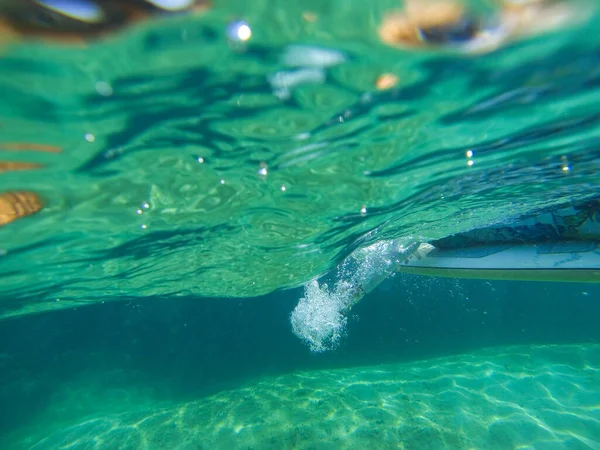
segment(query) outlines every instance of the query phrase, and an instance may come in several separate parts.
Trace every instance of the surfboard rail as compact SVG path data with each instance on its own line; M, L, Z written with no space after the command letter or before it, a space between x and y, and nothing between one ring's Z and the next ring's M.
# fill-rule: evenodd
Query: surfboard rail
M430 244L421 244L418 249L397 265L396 270L399 272L442 277L499 280L576 282L600 282L600 243L595 241L569 241L528 244L506 245L484 245L455 249L439 249Z

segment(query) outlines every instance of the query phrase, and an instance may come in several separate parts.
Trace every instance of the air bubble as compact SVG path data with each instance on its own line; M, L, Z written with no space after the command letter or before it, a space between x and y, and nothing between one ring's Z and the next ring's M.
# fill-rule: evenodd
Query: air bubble
M95 87L97 92L101 95L107 97L112 95L113 93L113 88L106 82L101 81L96 83Z

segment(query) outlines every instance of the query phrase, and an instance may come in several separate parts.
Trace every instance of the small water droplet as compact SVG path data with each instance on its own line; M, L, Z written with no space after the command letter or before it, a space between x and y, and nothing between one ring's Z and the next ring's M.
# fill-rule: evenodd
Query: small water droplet
M228 26L227 30L227 34L230 40L235 41L242 42L246 42L251 38L252 32L250 27L248 23L244 21L235 21Z

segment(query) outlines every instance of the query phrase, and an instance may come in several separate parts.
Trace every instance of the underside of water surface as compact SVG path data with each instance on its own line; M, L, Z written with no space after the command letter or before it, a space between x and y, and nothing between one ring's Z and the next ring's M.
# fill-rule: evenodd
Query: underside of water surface
M590 11L586 21L535 36L528 36L484 54L466 54L446 49L399 49L382 43L377 31L386 15L400 6L394 1L248 2L221 1L199 14L143 22L83 46L51 41L19 41L3 44L0 56L0 152L4 160L33 164L37 170L5 171L0 178L1 191L33 191L44 205L38 213L0 227L0 316L5 317L104 301L140 299L154 296L249 297L300 285L338 265L352 251L385 239L427 242L477 228L509 222L526 215L588 200L598 196L600 95L596 10ZM231 41L227 30L237 20L251 27L251 39ZM494 9L491 3L475 5L485 14Z

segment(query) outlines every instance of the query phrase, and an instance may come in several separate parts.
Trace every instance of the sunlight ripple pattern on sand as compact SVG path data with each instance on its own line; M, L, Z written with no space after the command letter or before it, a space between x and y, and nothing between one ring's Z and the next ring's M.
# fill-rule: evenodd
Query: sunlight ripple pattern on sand
M54 433L33 446L31 450L101 448L138 449L165 448L179 449L216 448L239 449L309 449L317 443L321 449L359 448L448 449L486 448L491 449L598 449L600 440L600 345L565 345L561 346L520 346L489 349L473 353L410 363L306 372L283 375L171 408L131 412L110 417L94 418Z

